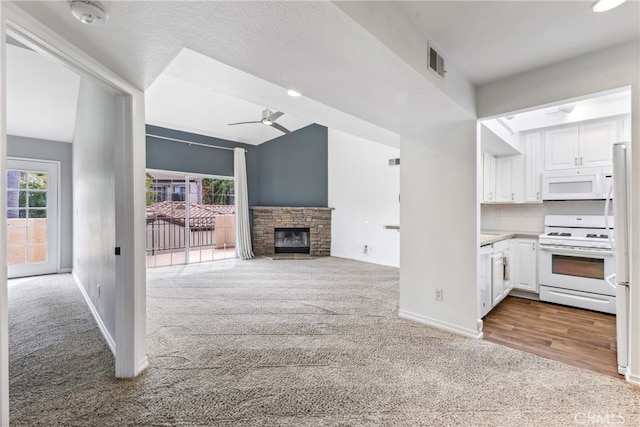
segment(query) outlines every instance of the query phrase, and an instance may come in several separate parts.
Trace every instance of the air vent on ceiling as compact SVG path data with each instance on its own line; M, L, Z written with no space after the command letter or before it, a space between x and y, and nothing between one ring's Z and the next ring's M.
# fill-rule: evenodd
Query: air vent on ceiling
M393 166L400 165L400 158L392 158L394 159L389 159L389 166Z
M443 78L445 77L446 70L445 69L445 61L441 54L434 47L431 43L428 43L428 61L429 69L431 70Z

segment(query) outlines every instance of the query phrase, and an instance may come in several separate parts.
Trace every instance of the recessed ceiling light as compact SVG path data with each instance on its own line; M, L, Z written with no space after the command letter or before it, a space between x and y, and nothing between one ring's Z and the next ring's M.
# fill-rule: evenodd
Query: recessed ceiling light
M292 89L289 89L287 92L288 95L292 97L300 97L301 95L300 93Z
M74 0L70 2L70 7L72 15L81 22L88 25L100 25L106 23L108 15L101 3L96 1L78 0Z
M592 10L595 12L604 12L612 9L620 5L626 1L627 0L597 0L592 6Z

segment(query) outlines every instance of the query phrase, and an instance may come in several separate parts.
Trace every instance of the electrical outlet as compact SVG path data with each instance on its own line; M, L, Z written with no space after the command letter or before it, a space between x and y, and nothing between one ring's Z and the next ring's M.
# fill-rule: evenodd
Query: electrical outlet
M443 301L443 289L439 288L436 288L434 292L434 299L437 301Z

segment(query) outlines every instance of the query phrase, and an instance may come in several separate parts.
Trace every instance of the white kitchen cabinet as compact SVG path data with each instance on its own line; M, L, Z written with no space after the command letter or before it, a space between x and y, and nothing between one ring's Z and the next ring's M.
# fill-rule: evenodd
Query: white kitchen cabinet
M578 166L578 159L579 129L576 125L557 129L547 130L544 134L545 166L545 170L556 170L573 168Z
M616 120L608 119L576 126L576 125L562 127L545 131L544 136L544 148L545 170L572 169L586 167L603 167L611 166L612 144L616 141L618 124Z
M524 168L524 202L542 202L541 191L542 153L542 144L540 131L526 134L523 138L525 167Z
M488 203L495 202L496 176L496 157L490 153L484 152L483 155L483 202Z
M524 201L523 188L523 169L524 155L516 155L518 156L500 157L496 158L496 180L495 201L499 203L515 203Z
M498 304L504 297L504 254L502 253L492 254L492 305L494 306Z
M539 292L537 277L537 239L521 238L513 238L510 242L510 247L509 251L510 257L510 278L513 285L513 288L531 292Z
M491 294L492 296L492 245L485 245L480 248L478 259L478 310L480 318L483 318L493 307Z
M512 282L510 279L510 255L509 251L510 245L510 240L503 240L493 244L492 265L492 304L494 307L508 295L512 288Z
M617 125L616 121L606 121L580 126L579 131L579 148L578 167L599 167L612 165L612 144L616 141L617 135Z
M618 134L619 136L618 140L621 141L631 141L631 119L630 117L626 117L621 120L620 121L620 125Z

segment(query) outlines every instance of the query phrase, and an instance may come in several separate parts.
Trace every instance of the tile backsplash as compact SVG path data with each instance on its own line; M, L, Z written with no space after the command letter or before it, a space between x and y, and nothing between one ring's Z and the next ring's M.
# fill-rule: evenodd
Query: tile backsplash
M548 214L553 214L560 215L564 214L571 215L602 215L604 211L604 201L552 201L536 204L481 204L481 230L490 230L519 231L525 232L542 233L544 229L544 216Z

